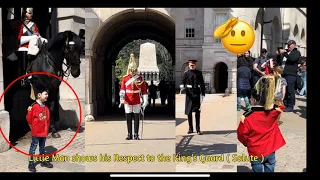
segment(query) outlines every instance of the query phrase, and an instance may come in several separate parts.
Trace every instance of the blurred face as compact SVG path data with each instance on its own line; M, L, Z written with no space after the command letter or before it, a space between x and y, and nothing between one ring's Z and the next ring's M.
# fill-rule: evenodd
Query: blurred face
M137 70L130 70L129 73L129 75L136 75L137 74Z
M291 51L295 48L295 44L292 44L288 46L288 50Z
M189 67L191 70L195 70L196 68L196 64L193 62L189 62Z
M30 19L28 20L32 19L33 14L27 12L26 15L27 19Z
M245 57L249 57L250 55L248 51L244 53Z
M41 93L38 93L38 99L42 102L46 102L48 98L48 92L45 91Z

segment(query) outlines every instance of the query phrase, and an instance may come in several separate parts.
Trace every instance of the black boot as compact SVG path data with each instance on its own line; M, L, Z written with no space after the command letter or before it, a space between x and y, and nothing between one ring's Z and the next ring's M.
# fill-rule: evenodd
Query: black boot
M127 136L126 140L131 140L132 138L132 113L126 113L126 117L127 125L128 136Z
M42 167L53 168L53 166L50 162L46 161L42 162L41 161L41 165Z
M200 130L200 111L196 111L195 113L196 125L196 130L198 135L201 135L202 134Z
M30 172L36 173L34 172L36 172L35 163L33 162L29 162L28 168Z
M134 116L134 139L139 140L140 140L139 135L139 125L140 117L140 113L135 113Z
M27 73L28 59L27 51L22 51L21 53L20 68L21 73L20 71L20 73L21 75L25 75ZM28 77L25 77L21 79L21 86L24 87L28 84L27 83Z
M188 134L194 133L193 132L193 124L192 120L193 122L192 115L192 111L188 116L188 121L189 127Z

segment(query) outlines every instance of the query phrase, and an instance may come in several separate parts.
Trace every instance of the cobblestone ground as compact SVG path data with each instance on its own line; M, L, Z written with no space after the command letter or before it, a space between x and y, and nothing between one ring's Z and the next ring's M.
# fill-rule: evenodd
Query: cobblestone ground
M60 162L57 161L52 163L54 167L50 169L49 168L41 167L39 164L36 166L37 172L85 172L84 164L81 158L84 154L84 127L82 127L72 143L58 154L59 156L68 157L70 158L70 161ZM28 165L28 157L16 151L15 149L11 148L10 150L2 153L0 153L0 172L29 172L27 167ZM68 129L60 131L61 138L56 139L49 136L46 142L46 153L50 153L55 152L60 149L64 147L72 138L75 134L75 130ZM24 152L28 153L29 151L31 140L31 136L30 132L19 140L15 146L15 147ZM36 153L39 152L37 147Z
M86 172L175 172L175 164L171 162L159 162L157 156L161 154L172 157L175 152L175 122L173 118L166 118L162 115L158 115L148 114L143 124L143 132L141 140L125 140L127 133L127 126L123 114L117 117L114 116L93 122L86 122L86 154L92 156L98 156L107 154L111 158L109 162L99 158L98 162L94 163L86 162L85 166L86 168ZM126 156L139 156L138 161L142 160L140 155L144 155L144 162L133 162L128 163L125 161L123 162L115 161L117 155ZM154 162L147 162L147 155L155 156ZM157 106L159 106L159 101L157 100ZM140 132L142 127L140 123Z
M237 154L237 139L235 129L236 131L237 115L235 110L236 104L236 96L232 95L225 97L220 94L207 94L202 104L201 111L201 131L203 131L203 135L194 135L196 134L187 135L188 127L187 117L184 114L185 95L177 95L176 96L176 152L183 156L191 156L193 155L197 157L197 161L189 163L187 162L182 162L176 163L176 172L237 172L237 165L231 161L232 154ZM207 158L211 157L211 162L205 161L204 160L205 155ZM213 159L218 158L220 159Z
M283 123L280 127L282 133L286 141L286 145L276 152L276 157L277 161L276 163L275 172L303 172L306 167L306 98L304 97L297 96L296 106L294 112L288 112L290 113L284 112L281 116L281 120ZM243 162L244 163L239 163L238 172L251 172L251 167L249 163ZM242 144L238 142L237 150L238 148L238 154L243 154L247 155L247 150ZM240 116L244 113L241 110L238 114L238 122L239 124Z

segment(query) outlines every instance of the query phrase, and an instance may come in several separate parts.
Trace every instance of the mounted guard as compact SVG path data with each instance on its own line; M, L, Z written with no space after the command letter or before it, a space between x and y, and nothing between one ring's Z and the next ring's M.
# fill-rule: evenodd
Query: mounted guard
M139 128L140 114L143 109L148 105L148 97L146 85L142 76L138 74L136 62L135 62L133 53L132 55L131 53L130 57L127 73L128 74L123 77L123 79L121 83L120 93L119 94L121 99L124 99L124 106L127 124L128 135L126 139L126 140L130 140L133 138L132 135L132 117L134 120L134 139L139 140Z
M18 36L19 46L18 52L19 51L21 55L20 65L21 75L25 74L23 73L28 73L27 71L29 63L33 60L34 60L36 56L39 52L39 48L42 44L43 43L48 41L46 39L41 37L37 26L32 20L33 14L33 8L26 8L26 9L23 13L23 17ZM26 78L24 78L20 81L22 86L26 86Z

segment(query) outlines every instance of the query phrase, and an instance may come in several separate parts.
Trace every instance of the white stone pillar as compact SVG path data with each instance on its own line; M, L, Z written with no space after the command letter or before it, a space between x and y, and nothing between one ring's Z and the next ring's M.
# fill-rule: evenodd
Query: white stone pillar
M92 79L92 62L94 61L95 57L96 56L93 56L92 52L86 51L85 70L85 86L85 115L93 115L93 101L92 103L93 98Z
M61 105L60 112L60 124L69 127L77 127L80 119L80 111L76 97L70 88L66 84L62 83L60 87L60 107ZM61 32L68 30L70 30L77 34L79 34L80 29L85 29L85 10L82 8L58 8L58 27L59 27L58 31ZM81 104L82 108L82 122L84 125L84 117L86 113L84 109L85 105L85 84L86 58L83 56L81 56L80 59L82 63L80 65L80 70L81 72L79 77L75 78L70 75L66 80L73 88L77 94ZM64 70L67 67L63 66Z
M233 94L237 92L237 80L236 82L237 76L237 58L235 57L229 57L230 65L228 67L228 89L229 93L232 93Z
M4 96L1 100L0 107L0 127L3 133L9 141L10 125L10 119L9 114L8 112L4 110ZM3 67L2 58L3 58L2 51L2 50L0 52L0 92L3 92L4 90ZM10 146L8 144L1 135L0 140L0 153L9 150L9 149ZM2 30L2 10L0 7L0 30ZM0 31L0 48L1 50L2 48L2 31Z

